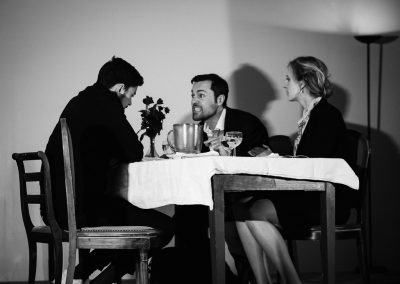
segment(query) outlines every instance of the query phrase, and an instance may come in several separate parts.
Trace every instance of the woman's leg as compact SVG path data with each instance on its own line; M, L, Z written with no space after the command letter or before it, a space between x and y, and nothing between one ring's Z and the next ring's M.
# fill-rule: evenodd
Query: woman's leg
M236 223L237 230L244 249L254 274L257 283L259 284L272 283L269 273L264 264L263 253L262 247L261 247L253 236L246 223L238 221Z
M276 227L279 223L279 221L274 204L269 199L259 199L253 203L249 211L251 217L246 222L247 227L251 233L252 236L260 246L261 246L267 257L273 263L280 274L284 283L300 283L300 280L289 255L285 241Z
M279 272L282 278L282 283L301 283L298 275L296 271L292 262L285 243L281 235L274 225L266 221L246 221L246 224L253 237L262 248L265 253L266 253L267 257L273 264Z

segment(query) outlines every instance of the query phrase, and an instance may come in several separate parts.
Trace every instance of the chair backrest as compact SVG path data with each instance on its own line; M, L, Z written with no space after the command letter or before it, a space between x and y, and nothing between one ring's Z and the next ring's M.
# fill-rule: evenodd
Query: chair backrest
M350 202L355 205L354 207L357 211L357 217L358 221L362 222L362 216L366 212L362 212L366 206L365 206L368 193L368 169L370 154L370 148L368 140L359 132L355 130L349 129L347 131L347 138L346 147L345 158L347 162L353 170L358 177L360 185L358 191L354 191L353 198Z
M65 118L60 118L61 132L62 140L63 158L64 166L65 184L67 204L68 214L68 220L69 242L76 240L76 235L77 227L76 229L75 202L75 176L74 163L73 148L71 136L70 131Z
M347 131L346 158L346 160L353 169L357 175L357 176L362 177L366 174L366 170L368 166L370 154L370 148L368 140L359 132L355 130L349 129Z
M289 137L285 135L274 135L269 138L269 145L273 153L277 153L281 156L289 155L293 155L293 146L290 137Z
M53 208L51 184L49 163L47 157L43 151L37 151L39 152L16 153L12 154L12 158L16 161L19 173L20 193L20 201L23 220L26 230L30 232L34 226L32 219L30 215L29 206L31 204L39 204L43 221L50 226L52 231L57 230L61 231L61 230L56 221ZM34 161L41 161L41 165L40 170L31 172L26 172L25 161ZM40 190L36 194L32 192L28 193L28 183L39 183Z

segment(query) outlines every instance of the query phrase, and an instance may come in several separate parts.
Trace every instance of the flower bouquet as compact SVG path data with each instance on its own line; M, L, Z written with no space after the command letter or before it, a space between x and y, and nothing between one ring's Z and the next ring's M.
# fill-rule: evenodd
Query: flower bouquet
M155 104L152 97L146 96L143 100L143 102L146 106L144 110L140 110L141 116L142 117L141 128L138 132L144 131L140 136L140 142L146 134L150 139L150 151L149 155L154 158L156 155L154 144L156 135L159 135L161 130L163 129L163 120L165 119L165 115L169 113L170 109L167 107L163 106L163 101L160 97Z

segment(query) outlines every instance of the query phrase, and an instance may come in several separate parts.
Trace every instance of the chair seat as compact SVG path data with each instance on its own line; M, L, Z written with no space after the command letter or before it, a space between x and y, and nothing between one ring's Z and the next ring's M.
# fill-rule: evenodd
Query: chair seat
M116 249L135 249L144 248L148 249L152 246L158 246L160 241L159 237L161 232L158 230L150 227L138 226L107 226L105 227L85 227L77 231L77 241L80 248Z
M31 232L34 233L47 234L51 234L51 230L49 226L35 226L37 227L33 227Z
M51 240L52 238L52 234L50 226L37 226L32 228L31 233L36 239L43 240ZM62 230L62 240L64 241L68 241L68 232L64 230Z
M355 234L359 234L361 231L361 226L358 224L354 224L350 225L337 225L335 228L336 239L341 239L354 238ZM312 227L309 232L308 239L313 240L320 240L321 238L322 230L320 226L315 226L317 227Z
M151 227L143 226L102 226L100 227L84 227L77 231L77 236L88 236L88 235L92 236L101 235L102 237L107 236L144 236L142 237L158 236L161 232L158 230Z

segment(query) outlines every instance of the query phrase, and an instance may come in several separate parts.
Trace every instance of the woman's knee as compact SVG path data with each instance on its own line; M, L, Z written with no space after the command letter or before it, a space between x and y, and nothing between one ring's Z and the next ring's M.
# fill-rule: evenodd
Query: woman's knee
M274 204L271 200L267 199L259 199L253 203L249 210L250 220L254 220L267 221L276 224L278 223L278 219Z

